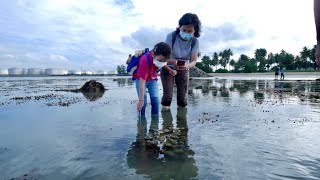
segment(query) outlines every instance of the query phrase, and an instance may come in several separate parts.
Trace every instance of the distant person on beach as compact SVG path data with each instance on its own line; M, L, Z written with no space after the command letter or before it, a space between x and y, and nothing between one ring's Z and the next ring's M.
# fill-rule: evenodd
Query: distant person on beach
M284 73L285 68L283 67L281 70L281 74L280 79L284 80L284 76L285 78Z
M179 27L176 28L176 30L168 34L166 38L166 43L172 47L172 55L166 66L161 70L161 80L163 88L163 96L161 102L162 106L162 110L169 110L171 105L173 94L174 83L176 84L177 92L177 105L180 107L187 107L187 98L189 78L189 69L195 66L198 57L199 47L199 40L201 29L201 23L197 15L190 13L186 13L180 18L179 23Z
M317 42L316 55L315 53L316 57L316 63L320 68L320 0L314 0L314 13L316 29L317 37Z
M150 96L151 104L151 114L158 114L159 108L157 77L158 70L159 70L164 66L171 55L171 48L167 43L161 42L154 46L153 50L145 54L143 54L139 61L139 65L137 70L135 83L136 85L136 89L138 94L139 100L137 104L137 110L141 113L138 115L145 115L145 109L147 105L147 99L146 90L147 88Z
M279 67L276 67L275 70L275 79L278 79L279 71Z

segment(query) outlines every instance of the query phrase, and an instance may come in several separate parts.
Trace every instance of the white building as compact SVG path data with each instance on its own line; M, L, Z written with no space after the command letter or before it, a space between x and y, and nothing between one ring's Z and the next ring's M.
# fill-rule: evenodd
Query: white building
M22 75L28 75L28 69L23 68L22 71Z
M108 71L108 75L115 75L119 73L116 71Z
M68 75L68 71L66 70L61 69L57 69L47 68L49 69L45 69L45 75L55 76L64 75Z
M0 76L7 76L8 74L8 69L0 69Z
M100 75L105 75L109 73L107 71L99 70L95 72L97 73L95 74Z
M81 75L81 73L82 75L81 70L69 70L68 73L70 75Z
M37 75L41 75L41 72L42 70L38 68L32 68L28 69L28 75L33 75L31 76Z
M83 70L82 73L82 75L92 75L93 73L92 72L87 70Z
M23 69L19 68L9 68L8 70L8 74L11 76L19 76L23 75Z

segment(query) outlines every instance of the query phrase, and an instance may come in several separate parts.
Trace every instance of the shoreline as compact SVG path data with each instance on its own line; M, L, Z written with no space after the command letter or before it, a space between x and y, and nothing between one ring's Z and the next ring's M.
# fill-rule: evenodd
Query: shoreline
M274 77L274 72L259 72L257 73L209 73L207 74L214 77L215 76L245 76L264 75L273 75ZM293 75L297 75L301 76L306 75L312 75L319 76L320 79L320 72L285 72L284 75L286 76ZM280 73L279 76L280 78Z

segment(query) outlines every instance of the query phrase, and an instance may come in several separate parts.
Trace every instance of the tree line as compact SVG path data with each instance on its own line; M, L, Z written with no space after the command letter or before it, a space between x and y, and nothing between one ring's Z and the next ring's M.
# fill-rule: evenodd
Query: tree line
M254 57L252 58L244 54L241 54L237 61L232 58L234 54L231 49L227 49L220 52L214 52L211 56L205 55L202 56L201 52L198 53L198 57L201 58L201 62L197 62L196 65L199 68L208 73L219 72L217 73L230 72L243 72L247 73L258 72L264 72L272 70L277 67L284 68L287 70L311 70L317 68L316 61L315 53L316 49L316 45L314 45L313 48L303 47L299 54L300 55L294 55L282 49L279 53L273 53L271 52L268 54L265 48L256 49L254 53ZM126 74L126 66L120 64L117 68L118 74Z
M244 54L241 54L237 61L232 58L234 54L232 50L230 49L223 50L222 52L214 52L211 56L205 55L202 56L200 51L197 57L201 57L201 62L197 62L196 66L204 71L208 73L217 72L243 72L247 73L258 72L264 72L272 70L277 67L284 68L287 70L311 70L317 68L315 54L316 48L315 44L312 49L306 48L308 47L303 47L298 56L296 56L282 49L279 53L273 53L271 52L268 54L265 48L256 49L254 53L254 57L252 58ZM218 69L216 68L221 67Z

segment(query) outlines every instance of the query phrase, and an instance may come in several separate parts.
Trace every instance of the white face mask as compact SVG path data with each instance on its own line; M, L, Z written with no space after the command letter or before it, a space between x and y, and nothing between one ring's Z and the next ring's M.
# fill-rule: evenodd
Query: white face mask
M166 62L161 62L156 59L153 60L154 65L160 69L165 65L166 65Z

